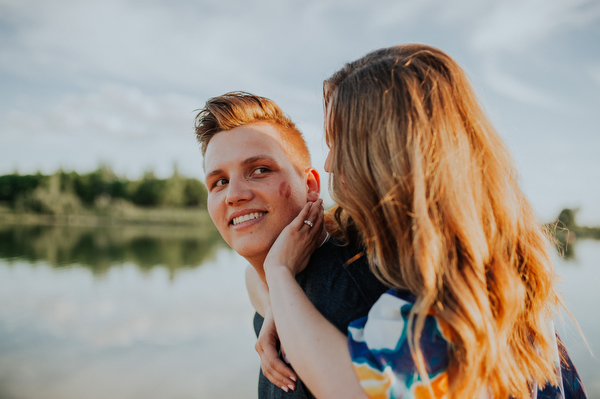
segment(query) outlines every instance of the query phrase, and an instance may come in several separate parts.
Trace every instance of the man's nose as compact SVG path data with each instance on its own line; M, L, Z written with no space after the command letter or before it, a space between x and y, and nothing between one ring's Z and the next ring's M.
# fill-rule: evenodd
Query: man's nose
M250 187L246 179L232 179L229 183L226 200L228 205L235 205L243 202L248 201L253 198L253 192Z

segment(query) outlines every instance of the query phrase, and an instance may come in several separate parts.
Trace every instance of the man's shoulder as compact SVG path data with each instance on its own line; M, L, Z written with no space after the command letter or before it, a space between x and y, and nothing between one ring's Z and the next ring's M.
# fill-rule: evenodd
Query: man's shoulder
M356 292L371 306L387 288L375 276L372 272L366 256L359 246L353 245L345 245L338 239L332 237L313 254L305 271L297 276L298 281L308 295L312 297L309 287L317 287L323 289L323 293L328 292L341 298L349 294L348 290Z
M330 265L332 264L336 266L340 265L345 266L353 261L353 258L359 258L361 253L361 249L355 245L343 243L340 239L331 236L327 242L326 242L314 252L309 261L309 265L314 264L326 263ZM362 265L367 263L363 260Z
M329 273L338 273L342 272L356 278L372 276L372 272L369 266L367 256L360 246L351 244L346 244L332 236L328 241L317 250L310 259L308 267L318 274Z

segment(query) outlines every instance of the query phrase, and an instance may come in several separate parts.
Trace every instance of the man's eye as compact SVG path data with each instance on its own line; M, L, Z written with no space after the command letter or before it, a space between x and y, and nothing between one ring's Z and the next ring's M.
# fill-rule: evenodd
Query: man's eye
M216 180L213 185L215 187L219 187L224 185L228 183L227 179L218 179L220 180Z
M252 175L261 175L270 171L268 168L264 167L258 167L260 168L256 168L253 172Z

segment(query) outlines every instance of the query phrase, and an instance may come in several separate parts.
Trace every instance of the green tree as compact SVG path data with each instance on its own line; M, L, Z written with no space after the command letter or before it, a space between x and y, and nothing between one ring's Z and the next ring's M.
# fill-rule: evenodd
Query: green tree
M184 197L184 204L187 206L198 206L204 208L206 207L207 197L208 194L206 186L198 180L193 178L189 178L185 180Z
M6 202L12 207L14 207L17 196L32 192L47 178L38 172L36 175L23 175L13 174L0 176L0 202Z
M25 191L19 194L16 199L14 208L22 212L31 212L56 215L77 213L81 208L81 201L70 191L65 191L61 190L62 172L57 172L43 180L33 191Z
M130 200L137 205L146 206L160 206L165 186L165 181L160 179L156 178L152 172L146 172L142 180L137 185Z
M174 171L171 177L165 181L164 191L162 197L161 203L166 206L175 207L180 207L185 205L185 199L184 194L185 186L186 182L184 177L179 174L176 164L174 167Z

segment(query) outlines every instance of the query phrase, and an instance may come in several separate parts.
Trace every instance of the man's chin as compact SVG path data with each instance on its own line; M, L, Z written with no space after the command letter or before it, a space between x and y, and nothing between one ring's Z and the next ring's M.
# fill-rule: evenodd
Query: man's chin
M263 259L267 256L269 248L258 248L232 247L236 253L250 261L254 259L263 258Z
M255 242L251 243L235 243L232 245L230 245L234 251L236 251L239 255L252 262L254 260L260 259L264 260L266 257L272 245L275 240L261 240L260 244Z

